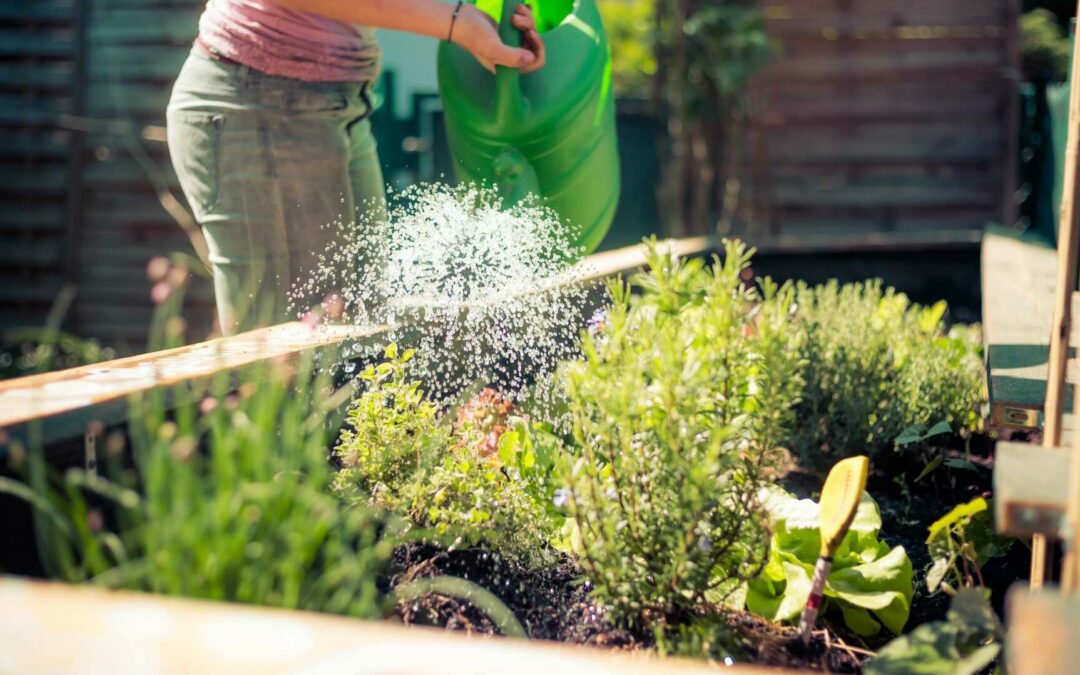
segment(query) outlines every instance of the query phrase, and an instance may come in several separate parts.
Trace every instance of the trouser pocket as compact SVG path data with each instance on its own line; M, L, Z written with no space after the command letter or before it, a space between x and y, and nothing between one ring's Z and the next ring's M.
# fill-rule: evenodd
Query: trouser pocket
M198 222L202 223L217 204L220 194L220 168L221 132L225 117L220 113L175 109L168 109L167 114L167 137L170 156L182 190Z

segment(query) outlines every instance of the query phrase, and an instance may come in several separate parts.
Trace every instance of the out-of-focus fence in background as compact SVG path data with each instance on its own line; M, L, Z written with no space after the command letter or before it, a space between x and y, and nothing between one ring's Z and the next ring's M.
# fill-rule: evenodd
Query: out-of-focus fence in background
M758 244L781 239L844 240L848 247L863 238L935 242L973 241L987 222L1010 223L1015 219L1017 39L1018 0L762 0L769 34L778 42L774 59L751 85L750 123L743 138L745 209L732 232ZM65 323L75 333L134 348L141 346L152 309L144 268L152 256L192 250L181 226L187 224L164 140L164 111L172 82L189 50L204 0L0 0L0 329L41 324L62 285L75 284L78 294ZM624 195L608 245L625 245L663 227L654 194L659 175L658 149L664 147L663 124L653 121L643 106L622 103L619 121ZM396 118L386 105L373 121L387 177L398 184L450 174L436 96L417 94L407 118ZM212 320L212 292L205 279L191 286L188 313L191 339L204 338ZM712 231L714 223L699 223L700 232Z
M991 223L1011 225L1016 219L1016 157L1020 68L1018 42L1019 0L761 0L769 35L778 42L778 51L752 83L749 140L750 182L755 189L751 221L769 233L793 237L883 235L912 239L969 233Z

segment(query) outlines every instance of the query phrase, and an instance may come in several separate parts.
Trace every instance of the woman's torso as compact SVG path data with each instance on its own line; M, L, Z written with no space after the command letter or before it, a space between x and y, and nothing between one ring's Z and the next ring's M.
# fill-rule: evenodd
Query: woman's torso
M202 46L217 55L269 74L309 81L373 81L379 72L380 50L372 29L343 23L312 14L283 8L269 0L209 0L199 24L199 41Z

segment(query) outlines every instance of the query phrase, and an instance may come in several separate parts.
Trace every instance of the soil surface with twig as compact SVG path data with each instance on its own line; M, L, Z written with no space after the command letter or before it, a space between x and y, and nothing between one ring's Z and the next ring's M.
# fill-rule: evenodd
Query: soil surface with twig
M646 649L656 644L653 635L630 632L613 624L599 605L591 599L588 585L570 557L561 557L553 567L537 571L483 550L444 551L430 546L410 545L396 551L390 585L437 575L459 576L495 593L517 617L531 638L627 650ZM945 450L948 456L962 458L974 468L935 471L920 481L914 480L921 468L880 467L869 477L867 489L881 507L883 525L880 537L891 545L904 545L915 570L915 593L907 631L923 623L944 618L950 600L942 593L928 594L924 576L931 563L925 540L928 526L957 505L980 495L989 497L992 479L992 443L978 438L975 443ZM738 652L733 659L756 664L834 672L858 672L865 661L892 636L884 633L866 641L837 627L816 630L809 645L801 644L793 627L774 624L745 612L725 613ZM467 601L432 592L397 606L396 615L405 624L424 624L488 635L501 633L492 620ZM1030 551L1018 542L1007 556L989 562L982 573L1000 615L1007 587L1026 576ZM822 478L793 469L779 483L800 497L819 498Z
M562 557L555 566L544 570L533 570L485 551L469 550L448 552L429 546L412 545L399 548L395 555L391 586L429 576L446 575L464 578L495 593L517 617L531 638L626 650L648 649L656 644L653 636L619 628L609 621L605 612L589 595L589 588L580 571L569 557ZM869 654L828 630L816 630L809 645L803 646L793 627L779 626L745 612L726 612L734 643L742 649L732 659L762 665L780 666L834 672L857 672ZM431 593L398 604L395 615L404 623L437 626L485 635L499 635L500 631L493 621L467 601L436 593Z

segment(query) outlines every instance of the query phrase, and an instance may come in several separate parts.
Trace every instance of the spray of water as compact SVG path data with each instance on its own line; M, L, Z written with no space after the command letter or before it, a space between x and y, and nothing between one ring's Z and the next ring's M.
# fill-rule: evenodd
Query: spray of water
M334 249L327 252L319 269L295 289L294 298L328 294L322 308L328 320L363 325L390 325L389 339L417 348L414 373L433 397L443 402L473 387L494 385L510 397L520 399L538 377L543 378L561 360L574 355L574 339L581 328L588 291L581 282L587 271L575 262L581 253L573 248L573 231L551 210L532 198L504 209L498 193L486 187L425 184L391 194L386 216L374 215L353 222L328 224L339 231Z

